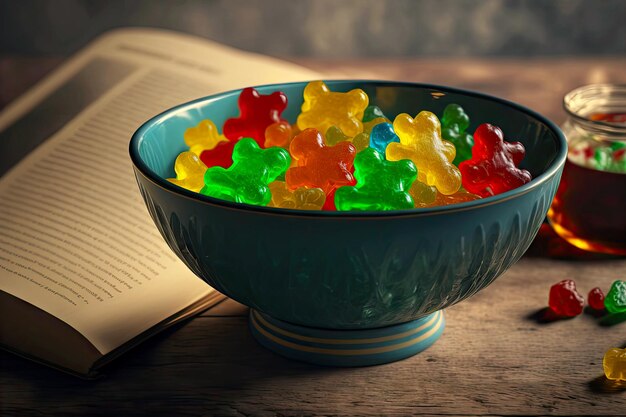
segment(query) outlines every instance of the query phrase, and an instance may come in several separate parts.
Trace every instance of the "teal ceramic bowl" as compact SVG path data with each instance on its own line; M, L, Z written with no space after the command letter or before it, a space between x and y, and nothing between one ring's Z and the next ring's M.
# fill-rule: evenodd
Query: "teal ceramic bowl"
M527 151L522 167L532 172L533 180L520 188L492 197L450 206L387 212L330 212L298 211L233 203L193 193L164 180L174 176L173 165L176 156L185 149L183 130L208 117L220 127L227 118L238 115L237 100L240 90L222 93L175 107L146 122L133 136L129 147L139 188L154 222L173 251L199 277L224 294L252 308L251 325L256 337L265 345L290 357L335 365L358 365L386 362L415 353L434 341L443 328L443 316L438 312L484 289L522 256L537 233L557 189L568 149L563 134L552 122L525 107L487 95L440 86L379 81L350 81L328 81L329 89L339 92L361 87L387 116L428 110L441 115L446 104L457 103L465 108L471 119L470 131L486 121L502 128L507 139L522 141ZM282 116L295 123L306 82L256 87L263 95L279 90L288 95L289 107Z

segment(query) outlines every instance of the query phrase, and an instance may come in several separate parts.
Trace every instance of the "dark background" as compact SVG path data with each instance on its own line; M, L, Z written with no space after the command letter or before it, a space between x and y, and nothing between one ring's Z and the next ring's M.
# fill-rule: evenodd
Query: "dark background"
M0 0L0 55L39 56L67 56L107 29L123 26L151 26L186 32L244 49L277 56L328 58L450 56L471 56L626 55L626 1L622 0L385 0L265 0L196 0L176 1L138 0L134 1L56 0Z

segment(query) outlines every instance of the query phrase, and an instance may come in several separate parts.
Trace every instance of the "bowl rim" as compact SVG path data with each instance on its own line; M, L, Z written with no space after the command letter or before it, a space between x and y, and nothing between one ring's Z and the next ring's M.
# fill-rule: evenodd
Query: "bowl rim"
M332 79L323 81L329 85L354 84L374 84L379 86L419 88L437 93L451 93L486 99L511 107L536 119L548 127L554 134L559 147L554 158L545 171L527 183L510 191L476 200L443 206L383 211L345 211L301 210L263 206L232 202L208 196L177 186L158 175L143 161L139 154L139 146L143 138L153 127L161 124L168 118L179 112L185 111L198 106L198 104L211 102L241 92L243 88L234 89L195 99L172 107L154 116L145 122L133 133L129 145L129 153L136 172L158 187L168 192L205 204L234 210L290 217L345 218L381 218L435 215L468 210L500 203L523 195L537 188L557 174L564 165L567 157L567 142L561 129L553 122L544 116L520 104L504 99L475 91L433 84L365 79ZM251 87L257 89L262 88L269 89L295 85L305 85L312 80L283 83L264 84Z

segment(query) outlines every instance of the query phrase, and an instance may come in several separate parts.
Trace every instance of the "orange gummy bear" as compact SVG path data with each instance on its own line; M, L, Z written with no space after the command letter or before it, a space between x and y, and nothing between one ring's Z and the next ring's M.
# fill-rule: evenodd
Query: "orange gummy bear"
M284 121L279 121L281 122L274 123L268 126L265 131L265 141L264 146L267 148L277 146L277 147L288 148L292 137L292 127L288 122Z
M340 142L334 146L326 146L320 133L315 129L306 129L297 135L292 141L289 149L294 162L285 174L285 181L289 189L294 190L300 187L315 188L321 188L327 195L339 187L345 185L354 185L356 182L351 172L356 152L355 146L348 142Z

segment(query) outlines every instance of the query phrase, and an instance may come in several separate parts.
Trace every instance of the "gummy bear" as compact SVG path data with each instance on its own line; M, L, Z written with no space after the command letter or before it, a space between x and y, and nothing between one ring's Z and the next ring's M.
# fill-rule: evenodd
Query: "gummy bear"
M360 152L368 147L369 147L369 135L365 133L359 133L349 141L354 145L357 153Z
M480 196L470 193L464 190L460 190L455 193L451 195L444 195L438 192L434 203L435 206L443 206L476 200L481 198Z
M549 297L549 306L551 310L559 316L570 317L576 316L582 313L584 304L584 299L582 295L577 292L574 281L570 280L563 280L551 287Z
M390 120L385 117L381 117L373 119L371 121L365 122L363 124L363 133L370 134L371 134L372 130L378 125L384 123L391 123Z
M610 348L605 354L603 358L603 367L604 373L607 379L615 381L626 381L626 349L614 348Z
M322 132L326 132L329 127L334 125L340 128L347 136L352 137L363 131L363 125L361 121L364 111L368 104L368 97L364 91L360 89L355 89L345 93L331 92L323 81L312 81L304 88L304 101L302 105L302 112L297 119L297 125L302 130L309 128L315 128Z
M226 137L231 140L238 140L245 137L252 137L260 146L264 146L266 128L271 124L283 121L280 116L287 106L287 98L285 94L279 91L273 93L268 95L261 95L253 88L248 87L242 90L238 100L238 104L240 111L240 117L226 120L223 128L223 132Z
M626 173L626 142L613 142L610 146L612 153L612 158L613 160L611 166L611 170L615 172L619 172Z
M227 140L224 136L220 135L216 126L211 120L206 119L201 121L194 127L187 128L184 134L184 141L189 147L191 152L192 152L198 156L205 150L209 150L215 148L219 143Z
M615 280L612 285L610 289L605 298L604 303L606 310L610 313L619 313L626 312L626 281Z
M202 194L234 202L261 205L267 205L271 199L271 192L268 185L272 182L290 166L290 158L288 152L282 148L274 147L262 150L253 138L244 138L237 142L234 148L232 166L227 169L220 167L214 167L207 169L204 178L205 186L200 190Z
M455 156L455 149L453 144L441 138L440 122L432 112L422 111L414 119L404 113L397 116L393 124L394 130L399 137L401 143L391 142L386 149L387 160L395 161L403 159L409 159L414 162L418 170L418 179L428 185L434 185L440 193L448 195L453 194L461 188L461 174L458 168L451 163Z
M292 128L290 124L285 121L280 121L282 122L277 122L270 125L266 128L264 136L265 136L265 142L264 146L267 148L271 147L276 146L284 148L288 148L290 142L292 138Z
M610 148L606 147L599 147L595 149L594 155L595 165L595 169L604 171L608 171L612 162L612 152Z
M499 194L511 190L529 182L533 178L527 170L516 168L524 157L525 150L522 144L518 142L504 142L502 129L489 124L482 124L476 130L474 134L475 145L472 149L472 158L459 164L463 180L463 187L470 192L483 197Z
M441 128L442 137L455 145L456 151L456 155L453 161L454 165L458 166L460 162L470 159L472 155L472 149L474 142L472 135L466 132L470 122L469 118L462 107L457 104L449 104L444 110L443 116L441 120Z
M593 309L599 311L604 309L604 304L605 296L602 290L598 287L592 289L589 293L587 297L589 306Z
M438 194L436 188L423 183L419 180L415 180L411 186L408 191L413 199L416 208L425 207L432 205L435 201Z
M330 126L326 132L325 139L325 143L330 146L334 146L340 142L348 141L354 145L357 153L368 147L369 143L369 136L365 133L360 133L355 136L351 138L343 133L340 128L334 126Z
M320 133L315 129L306 129L296 136L291 142L290 151L295 163L286 173L285 178L288 187L293 190L300 187L321 188L327 196L336 188L345 185L355 185L355 180L351 172L356 152L354 145L348 142L340 142L334 146L326 146Z
M373 128L379 124L384 123L390 123L390 121L384 114L380 108L376 106L368 106L365 111L362 121L363 121L363 133L371 134Z
M285 182L281 181L275 181L269 184L272 195L271 200L269 205L273 207L307 210L321 210L325 202L326 196L323 190L319 188L309 188L301 187L293 191L288 189Z
M385 116L381 109L377 106L371 105L365 109L362 120L363 123L371 121L377 118L385 118Z
M174 167L176 174L176 178L167 178L168 181L179 186L198 193L204 185L204 175L207 169L206 165L200 160L196 154L190 151L179 153L175 161Z
M392 124L388 123L380 123L373 128L369 137L370 141L370 147L374 148L381 154L385 155L385 151L388 144L392 142L400 142L399 138L394 131Z
M200 154L200 158L205 165L210 168L215 166L220 167L227 168L231 166L233 162L232 156L234 148L238 141L227 141L218 143L216 147L209 150L205 150Z
M360 210L393 210L410 209L414 207L413 200L408 192L409 188L418 175L414 164L408 160L403 160L395 162L387 161L374 148L368 148L357 154L354 163L357 182L356 186L338 188L335 195L335 204L338 211Z

